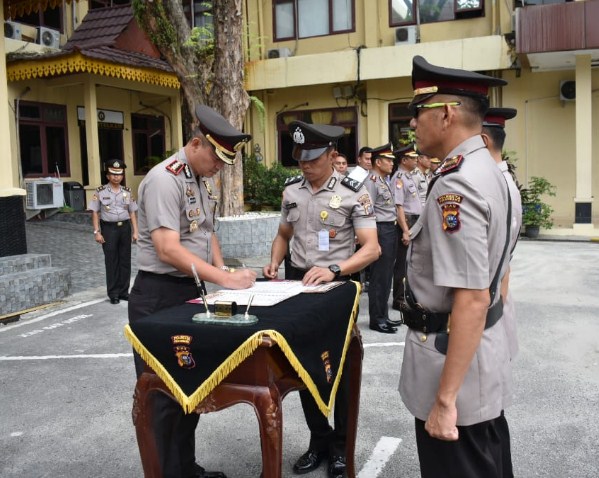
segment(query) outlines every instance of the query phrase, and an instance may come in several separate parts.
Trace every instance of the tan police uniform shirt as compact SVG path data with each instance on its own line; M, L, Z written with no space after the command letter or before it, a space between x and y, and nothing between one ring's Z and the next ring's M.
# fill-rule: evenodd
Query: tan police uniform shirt
M497 269L501 267L501 277L507 268L508 256L500 263L506 239L507 205L508 190L503 176L485 146L481 136L477 135L465 141L449 154L448 158L463 154L463 159L458 169L440 176L432 187L422 215L411 231L412 240L408 254L408 280L417 301L427 310L434 312L451 312L454 288L484 289L489 287ZM504 320L500 319L493 327L486 329L459 392L457 400L457 425L469 425L496 418L509 403L507 390L511 388L511 373L509 349ZM435 334L424 334L409 329L406 336L399 390L404 403L415 417L425 421L434 403L446 356L435 350ZM499 292L495 295L495 302L501 299ZM452 162L446 158L445 165Z
M106 222L115 222L124 221L130 219L130 213L138 210L138 206L131 193L130 188L123 186L119 186L118 192L114 192L109 184L97 188L89 204L88 209L99 213L100 220Z
M400 167L394 174L391 179L391 184L394 190L395 202L398 205L403 206L405 214L416 215L420 215L422 211L422 204L418 195L418 189L417 184L412 173L404 170Z
M334 170L331 176L318 191L314 192L306 179L302 178L284 188L281 212L281 224L293 226L293 245L291 255L291 262L294 267L306 270L314 266L325 267L342 261L352 256L355 250L355 229L376 229L371 199L363 184L357 192L342 184L344 177Z
M384 178L379 175L379 174L372 172L364 183L373 202L376 222L391 222L396 221L397 215L396 213L395 198L390 187Z
M508 169L508 165L506 161L501 161L498 165L505 178L509 188L512 207L512 222L510 232L511 236L509 248L510 253L514 248L517 242L522 224L522 211L521 196L518 188L513 178ZM514 301L510 290L508 288L508 295L504 299L504 312L503 317L508 335L510 350L510 355L512 359L517 355L519 349L517 337L517 331Z
M187 161L184 150L180 148L179 152L152 168L141 183L139 190L139 201L138 226L139 232L137 257L139 270L182 277L185 275L169 264L162 262L158 257L151 238L151 231L163 227L178 232L180 236L180 243L187 249L208 263L212 264L212 240L217 204L217 198L214 185L211 178L196 178Z

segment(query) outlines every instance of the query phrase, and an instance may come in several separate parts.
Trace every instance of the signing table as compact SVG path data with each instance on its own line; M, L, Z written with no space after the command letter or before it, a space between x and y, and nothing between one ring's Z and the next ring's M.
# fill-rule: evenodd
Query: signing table
M161 311L126 327L125 335L146 363L147 369L138 380L134 394L133 416L145 478L162 478L158 461L152 426L152 398L155 393L164 393L178 401L187 413L206 413L220 410L238 403L248 403L254 407L259 423L262 453L263 478L280 478L282 458L282 400L291 391L307 388L324 414L328 415L333 407L342 371L349 375L349 408L346 455L348 478L355 478L354 450L357 429L363 348L356 324L360 292L358 283L348 282L325 293L300 294L271 307L252 307L252 313L260 319L257 324L241 326L200 324L192 321L193 314L205 311L203 305L188 304Z

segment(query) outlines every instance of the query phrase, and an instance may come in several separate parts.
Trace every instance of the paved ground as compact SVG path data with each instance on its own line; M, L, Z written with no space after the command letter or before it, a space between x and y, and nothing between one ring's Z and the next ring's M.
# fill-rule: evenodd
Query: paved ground
M0 385L3 400L0 412L0 475L4 478L81 477L118 478L142 476L130 414L134 378L129 347L121 332L127 321L126 304L110 305L105 298L102 253L87 229L27 223L29 252L53 252L53 264L73 267L74 296L54 310L25 315L19 323L0 327ZM515 404L505 412L511 425L514 464L517 477L594 478L599 476L599 423L596 418L599 407L599 297L596 292L599 281L599 245L590 243L523 241L517 247L513 264L512 285L518 312L520 352L515 362ZM397 393L405 329L392 337L367 330L367 298L363 294L359 319L365 346L359 432L356 459L361 478L415 478L419 476L412 421ZM230 478L258 478L260 471L260 455L256 421L248 406L238 406L202 417L198 433L197 456L205 466L225 470ZM297 394L292 394L284 401L284 478L293 476L290 470L294 459L305 450L307 435ZM326 478L323 467L309 477ZM254 266L262 265L264 258L256 258Z

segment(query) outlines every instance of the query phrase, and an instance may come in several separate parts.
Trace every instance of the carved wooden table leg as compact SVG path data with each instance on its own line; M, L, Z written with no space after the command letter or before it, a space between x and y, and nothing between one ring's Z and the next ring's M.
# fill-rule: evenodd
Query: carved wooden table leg
M363 351L361 336L358 328L354 325L354 334L349 345L347 356L349 363L349 390L348 419L346 443L346 472L348 478L355 478L356 474L355 463L355 448L357 433L361 383L361 378Z
M282 402L279 390L275 385L268 388L263 388L256 397L253 405L258 419L260 432L262 456L263 478L280 478L282 471L282 447L283 443L282 434Z

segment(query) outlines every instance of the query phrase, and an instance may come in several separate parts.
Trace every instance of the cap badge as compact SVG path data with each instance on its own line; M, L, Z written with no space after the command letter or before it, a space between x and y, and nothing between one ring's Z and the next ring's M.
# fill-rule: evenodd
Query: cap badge
M337 195L333 195L329 203L329 207L330 207L333 209L337 209L340 207L342 200L341 196Z
M300 127L297 127L293 134L293 141L298 144L304 144L305 142L305 138L303 133Z
M113 162L112 166L115 168L119 168L120 167L120 163L118 161L114 161L116 162Z

